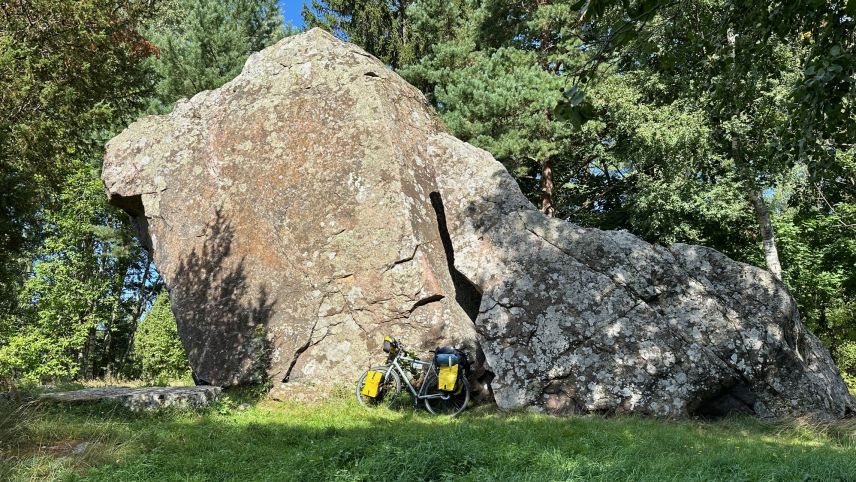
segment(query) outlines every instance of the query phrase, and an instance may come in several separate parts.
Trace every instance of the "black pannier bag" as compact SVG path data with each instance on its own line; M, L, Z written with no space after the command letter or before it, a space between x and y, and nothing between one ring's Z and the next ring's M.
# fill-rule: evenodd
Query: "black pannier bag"
M438 374L438 388L443 391L455 391L459 378L469 369L469 363L464 352L449 346L438 347L435 352L434 363L437 368Z
M461 366L466 373L469 373L470 367L470 363L466 352L455 348L450 346L443 346L437 348L435 352L435 364L437 364L437 355L457 355Z

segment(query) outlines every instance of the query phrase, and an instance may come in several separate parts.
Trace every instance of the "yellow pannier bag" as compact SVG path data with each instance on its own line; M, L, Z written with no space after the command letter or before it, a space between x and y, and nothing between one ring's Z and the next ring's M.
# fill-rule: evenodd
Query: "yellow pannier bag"
M369 370L366 374L361 391L362 394L368 397L375 398L378 394L380 389L380 385L383 378L383 372L381 371Z
M459 365L455 364L456 365L443 365L439 367L438 384L439 391L454 391L457 382Z

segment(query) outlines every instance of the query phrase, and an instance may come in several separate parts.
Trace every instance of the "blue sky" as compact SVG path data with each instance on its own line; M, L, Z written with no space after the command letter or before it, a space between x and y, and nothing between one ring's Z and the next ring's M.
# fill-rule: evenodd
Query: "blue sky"
M289 21L295 26L300 27L304 24L300 13L305 0L279 0L278 2L283 16L287 24Z

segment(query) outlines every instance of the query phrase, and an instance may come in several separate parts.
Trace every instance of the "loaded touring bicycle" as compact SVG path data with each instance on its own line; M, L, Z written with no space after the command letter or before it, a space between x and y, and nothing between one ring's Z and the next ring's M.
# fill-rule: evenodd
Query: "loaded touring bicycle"
M441 347L434 351L433 361L419 360L405 350L404 346L392 337L384 337L383 350L389 354L385 365L372 367L363 374L357 382L355 390L357 399L361 405L370 407L384 405L395 408L400 402L402 382L412 395L415 407L422 400L426 408L430 413L455 416L466 408L470 397L469 385L465 376L470 366L465 352L449 347Z

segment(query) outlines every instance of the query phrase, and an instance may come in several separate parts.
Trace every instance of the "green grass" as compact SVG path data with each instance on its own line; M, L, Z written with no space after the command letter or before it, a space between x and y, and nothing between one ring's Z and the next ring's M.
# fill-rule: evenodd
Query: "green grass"
M185 412L134 414L112 406L0 405L0 480L164 480L199 481L238 480L352 481L487 480L543 481L556 480L771 480L856 480L856 425L852 422L824 426L795 421L770 423L747 418L731 418L714 422L656 420L638 417L552 417L529 413L506 414L483 408L472 410L455 419L439 418L411 409L397 411L363 409L345 396L317 405L264 401L241 412L232 400L201 413Z

